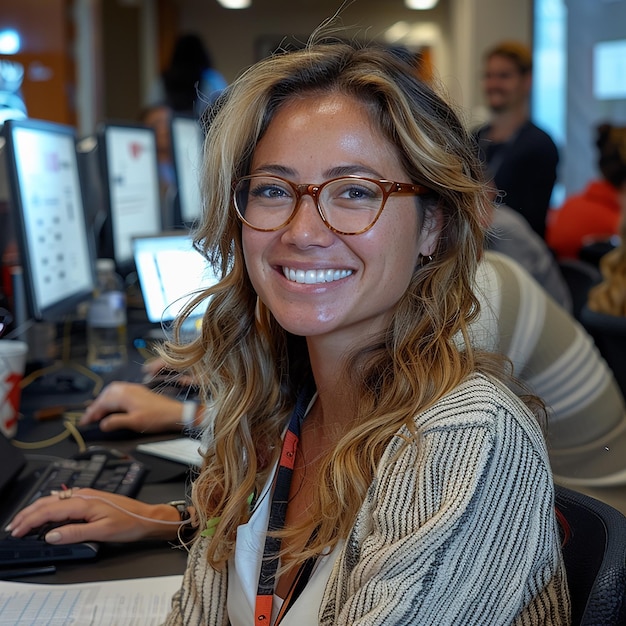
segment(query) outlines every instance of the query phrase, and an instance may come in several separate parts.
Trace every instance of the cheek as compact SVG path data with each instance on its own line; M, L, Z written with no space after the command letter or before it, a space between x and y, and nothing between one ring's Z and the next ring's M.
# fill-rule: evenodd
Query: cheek
M404 219L396 220L387 242L388 250L393 251L395 255L399 257L400 262L404 262L407 267L407 271L412 274L417 263L419 255L420 244L425 235L422 231L422 221L419 217L419 212L414 206L410 210L402 213Z
M380 227L378 233L375 228L364 235L368 236L364 242L370 254L364 251L365 257L375 258L377 266L385 273L390 280L398 279L403 282L411 277L418 262L421 237L420 232L420 225L414 207L412 211L400 211L394 217L376 225Z
M255 290L258 294L260 279L261 264L260 262L262 247L261 242L258 236L260 234L244 226L242 233L242 248L244 260L249 277Z

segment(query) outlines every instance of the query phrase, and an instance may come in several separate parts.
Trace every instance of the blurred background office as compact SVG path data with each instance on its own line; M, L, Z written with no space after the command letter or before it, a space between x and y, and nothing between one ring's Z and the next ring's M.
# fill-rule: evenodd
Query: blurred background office
M104 119L138 119L153 86L169 65L177 38L184 33L196 32L204 41L215 68L228 82L253 62L289 40L303 42L310 32L339 8L339 0L299 0L296 7L291 0L249 0L247 8L231 9L211 0L0 0L0 30L15 29L21 41L12 54L10 38L0 40L0 61L22 64L24 71L22 94L29 116L75 125L80 135L87 135ZM421 6L425 0L358 0L345 8L341 16L348 34L408 47L420 52L446 90L463 107L472 127L485 119L485 105L480 87L481 55L495 42L508 38L526 41L534 50L532 118L555 139L561 156L559 177L552 204L581 189L594 175L595 150L589 139L589 129L603 118L626 124L626 40L622 25L626 22L626 2L610 0L438 0L430 10L412 10L406 5ZM226 4L245 5L246 0L221 0Z
M97 0L0 0L0 115L0 119L27 117L70 126L81 139L80 159L95 164L103 152L99 126L125 137L132 129L114 123L143 123L154 133L133 134L132 147L150 146L135 153L151 156L141 176L133 172L127 179L151 194L150 219L141 219L142 235L159 235L158 231L193 224L200 208L193 156L199 150L190 148L181 155L188 168L177 167L172 139L175 120L180 126L180 135L196 141L194 124L189 125L176 102L168 100L164 77L171 77L177 42L190 33L197 36L206 49L210 67L224 79L217 89L234 79L251 64L277 49L302 46L312 31L340 8L340 0ZM489 111L482 91L483 55L494 44L509 39L527 43L533 51L533 77L530 108L531 119L552 136L561 155L551 205L558 208L565 197L581 191L596 175L596 151L589 133L600 121L610 119L615 125L626 126L626 0L432 0L428 9L424 0L353 0L341 10L342 36L381 43L406 50L417 60L416 71L439 84L458 105L470 130L486 121ZM104 195L91 177L85 200L88 227L95 231L115 210L105 208ZM115 259L121 274L132 275L131 240L139 233L125 232L124 250L99 248ZM0 253L6 252L10 242L4 241L7 198L0 193ZM198 102L188 102L180 107L192 118L199 113ZM213 90L202 86L199 71L193 80L209 99ZM158 189L165 198L160 215L155 207ZM506 243L510 250L513 238L500 235L495 244ZM188 184L182 183L185 170L195 179ZM505 232L502 224L493 232ZM176 195L169 193L176 182Z

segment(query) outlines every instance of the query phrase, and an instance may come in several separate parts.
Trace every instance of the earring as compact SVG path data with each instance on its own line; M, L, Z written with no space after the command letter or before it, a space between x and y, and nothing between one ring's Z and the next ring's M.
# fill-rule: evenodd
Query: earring
M434 260L432 255L420 255L419 260L419 266L423 268L425 266Z

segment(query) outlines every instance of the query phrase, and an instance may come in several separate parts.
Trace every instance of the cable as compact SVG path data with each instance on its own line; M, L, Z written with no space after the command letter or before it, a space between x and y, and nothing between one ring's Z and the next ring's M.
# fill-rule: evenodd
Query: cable
M109 500L101 496L95 495L87 495L76 493L77 489L75 487L71 498L81 498L84 500L94 500L99 501L131 517L148 523L161 524L168 526L178 526L178 531L177 535L181 544L188 550L187 546L180 535L181 530L184 526L192 524L192 519L174 521L153 519L133 512L116 503ZM59 495L60 492L56 491L52 491L50 495Z
M74 370L93 381L94 385L92 391L93 397L97 396L103 388L104 382L101 376L79 363L71 361L71 328L73 321L69 315L64 318L62 337L61 352L61 359L48 366L33 371L20 381L20 388L23 389L38 379L46 375L54 372L66 367Z
M79 452L83 452L87 450L87 446L85 441L80 432L74 423L69 420L64 420L63 424L64 424L66 431L72 435L78 446Z
M32 442L26 442L13 439L12 444L21 449L31 450L40 449L52 446L72 436L78 445L79 452L83 452L86 451L87 447L86 443L80 432L74 423L69 418L63 421L64 431L54 436L44 440Z
M60 442L69 437L71 433L68 428L66 430L48 439L40 441L34 442L25 442L13 439L12 444L16 447L23 449L30 449L30 450L43 448L51 446L56 444Z
M72 498L81 498L85 500L95 500L100 501L124 513L141 521L143 521L168 525L185 525L191 523L191 519L183 521L177 520L178 521L161 520L150 518L133 512L116 503L113 502L101 496L81 494L79 488L74 487L73 489ZM57 495L61 492L52 490L49 495Z

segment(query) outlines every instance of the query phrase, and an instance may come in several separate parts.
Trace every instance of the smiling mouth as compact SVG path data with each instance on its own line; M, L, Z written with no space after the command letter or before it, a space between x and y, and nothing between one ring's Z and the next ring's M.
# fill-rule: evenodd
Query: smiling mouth
M288 281L304 284L316 284L334 282L350 276L354 271L346 269L321 269L299 270L293 269L283 266L282 270L285 277Z

